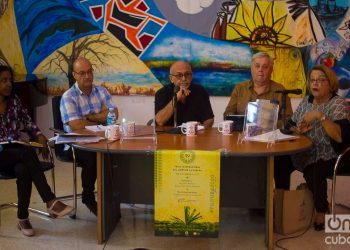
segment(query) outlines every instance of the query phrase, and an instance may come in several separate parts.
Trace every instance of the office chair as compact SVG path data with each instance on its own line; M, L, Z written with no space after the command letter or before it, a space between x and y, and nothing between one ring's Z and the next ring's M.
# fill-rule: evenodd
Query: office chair
M332 177L331 176L327 178L332 179L332 184L331 203L331 212L334 219L335 217L335 205L340 205L343 207L350 209L350 207L346 206L342 204L337 204L335 203L336 183L336 177L339 176L350 176L350 167L349 167L344 171L340 171L338 174L339 166L341 166L345 168L344 164L350 164L350 146L344 150L338 157L335 164Z
M47 161L40 161L40 166L43 172L50 170L51 170L52 183L52 187L51 187L54 194L55 194L55 179L54 166L55 168L53 155L50 147L48 147L49 149L49 160ZM16 178L15 174L10 172L0 171L0 180L5 180L16 179ZM37 209L29 207L28 210L31 212L41 215L49 217L51 217L50 214L44 211ZM18 203L11 202L9 203L0 204L0 211L7 208L14 207L18 207Z
M55 155L57 159L63 162L69 162L73 163L73 195L69 195L60 197L58 197L58 199L62 199L73 198L73 203L74 211L75 212L70 215L70 218L74 219L76 218L77 204L77 178L76 169L77 165L75 157L75 152L73 147L71 147L72 151L72 153L68 150L64 150L65 145L63 144L56 144L55 143L54 148ZM61 96L54 96L52 99L52 103L53 121L54 129L60 131L64 131L63 124L61 118L60 106Z

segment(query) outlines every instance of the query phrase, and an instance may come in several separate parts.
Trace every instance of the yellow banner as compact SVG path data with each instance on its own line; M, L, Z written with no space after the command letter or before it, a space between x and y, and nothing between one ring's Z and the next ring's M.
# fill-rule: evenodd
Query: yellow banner
M157 235L172 236L170 235L183 236L217 237L218 233L219 217L220 172L220 151L172 150L161 150L155 152L155 170L154 174L155 180L155 234Z

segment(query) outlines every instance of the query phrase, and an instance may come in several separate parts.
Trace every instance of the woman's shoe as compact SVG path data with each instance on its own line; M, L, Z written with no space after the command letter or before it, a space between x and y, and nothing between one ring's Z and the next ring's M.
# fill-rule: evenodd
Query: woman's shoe
M325 213L317 212L316 212L314 224L314 227L315 231L320 231L324 230L325 224Z
M30 219L19 219L18 222L17 226L18 228L23 234L24 235L29 237L34 236L35 233L29 220Z
M48 213L50 214L52 218L57 218L63 217L71 213L74 209L74 208L65 204L58 200L54 200L51 206L47 208Z

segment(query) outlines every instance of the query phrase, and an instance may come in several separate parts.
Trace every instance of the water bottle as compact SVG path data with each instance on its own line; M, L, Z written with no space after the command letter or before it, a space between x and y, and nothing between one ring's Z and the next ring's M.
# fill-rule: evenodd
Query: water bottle
M117 121L116 116L114 110L114 108L109 108L109 110L106 121L107 125L111 125L116 124Z

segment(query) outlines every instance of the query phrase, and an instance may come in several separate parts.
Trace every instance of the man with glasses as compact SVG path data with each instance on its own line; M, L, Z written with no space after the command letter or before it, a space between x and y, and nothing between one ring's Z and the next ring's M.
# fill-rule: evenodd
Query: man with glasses
M118 112L113 103L110 95L106 88L99 86L93 84L93 69L91 64L87 58L80 57L73 63L73 76L77 82L63 94L60 105L61 118L66 132L70 132L84 128L88 125L96 125L105 123L108 112L108 108L115 108L116 117L118 117ZM96 204L94 193L96 177L96 155L95 153L78 150L75 150L77 161L82 168L81 174L83 191L82 192L82 201L88 208L91 212L97 215L97 202Z
M178 125L190 121L197 121L206 127L212 127L214 120L214 116L208 94L202 86L192 83L192 68L188 62L178 61L171 65L170 70L169 79L171 83L166 85L158 91L155 96L155 119L158 126L173 126L174 124ZM174 117L174 111L176 112ZM175 116L175 122L173 121Z
M258 99L273 100L278 101L280 106L282 103L282 94L277 94L274 92L284 90L284 86L271 80L271 77L273 69L273 59L267 53L263 52L259 52L254 54L252 58L251 71L252 79L241 83L237 84L232 92L231 97L227 106L224 112L224 118L228 115L244 115L248 102ZM287 95L286 100L286 115L288 121L292 114L292 110L290 98ZM282 124L282 121L279 121L279 128Z

